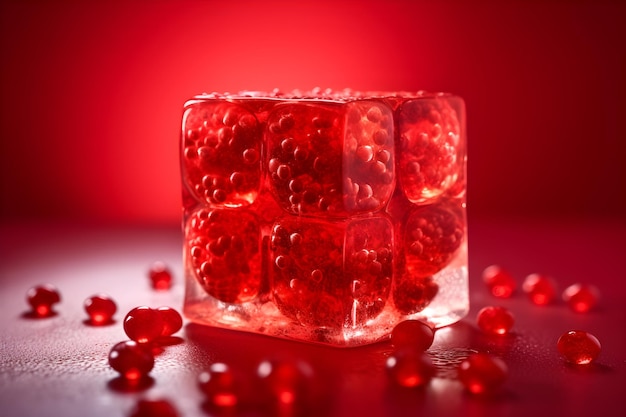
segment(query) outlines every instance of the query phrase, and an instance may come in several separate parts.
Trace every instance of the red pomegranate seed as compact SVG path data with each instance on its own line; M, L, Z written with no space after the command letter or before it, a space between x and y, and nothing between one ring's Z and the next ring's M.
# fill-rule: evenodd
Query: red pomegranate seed
M298 402L303 402L304 400L313 376L312 370L308 363L301 361L273 361L267 360L260 363L257 370L257 374L269 391L269 393L278 404L288 406L293 405Z
M110 366L128 380L137 380L147 375L152 369L154 365L154 357L150 350L145 348L134 341L125 341L116 344L110 351L108 359Z
M420 350L409 348L403 348L395 351L386 361L386 367L389 377L394 383L402 387L411 388L420 387L429 383L436 373L436 369L429 357Z
M494 356L484 353L476 353L471 355L460 364L458 368L458 379L471 394L493 394L500 388L507 378L508 369L504 361Z
M595 361L601 350L601 345L598 339L591 334L584 331L574 330L564 334L557 340L557 348L559 352L567 362L574 364L581 365L589 364Z
M391 342L396 349L403 348L411 348L420 351L426 351L432 345L434 338L434 330L428 325L418 320L404 320L394 327L391 333Z
M136 404L129 417L178 417L178 413L175 407L166 399L140 399Z
M515 320L513 314L507 309L503 307L492 306L482 308L477 315L477 325L483 332L491 334L498 334L500 335L507 334L513 326Z
M210 366L209 370L201 373L198 378L198 384L200 389L207 397L212 404L218 407L231 407L236 405L238 400L236 390L234 373L225 363L215 363Z
M556 284L550 277L539 274L531 274L526 277L523 284L523 290L530 298L533 303L541 306L549 304L553 301L556 295Z
M86 299L84 303L84 308L89 316L91 325L104 325L112 322L112 318L117 309L115 302L106 294L98 294Z
M155 262L152 266L149 271L149 277L153 288L157 290L167 290L171 288L172 284L172 274L168 267L164 263L160 262Z
M170 307L166 306L162 306L157 309L157 311L161 316L163 324L161 336L171 336L182 328L183 322L181 315L174 309Z
M29 289L26 294L27 300L32 309L32 313L37 317L47 317L54 314L52 308L54 304L59 303L61 299L60 294L56 287L50 284L44 284L42 285L36 286Z
M585 313L593 309L596 305L600 297L599 290L595 286L588 284L581 284L577 283L570 286L565 289L562 295L563 299L574 312Z
M127 334L129 338L139 343L147 343L155 340L162 335L164 325L162 315L156 310L146 306L142 306L132 309L126 316L123 325L125 333Z
M510 298L516 289L516 282L510 273L503 268L497 265L492 265L484 269L482 276L484 282L493 296L500 298Z

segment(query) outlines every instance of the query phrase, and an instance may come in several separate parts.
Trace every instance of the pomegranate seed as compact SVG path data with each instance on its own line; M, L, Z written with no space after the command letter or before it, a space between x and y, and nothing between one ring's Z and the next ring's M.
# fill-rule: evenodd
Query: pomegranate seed
M493 296L500 298L510 298L515 291L516 287L516 282L509 272L497 265L492 265L484 269L482 276L484 282Z
M601 345L598 339L591 334L584 331L574 330L564 334L557 340L557 348L559 352L567 362L574 364L581 365L589 364L595 361L601 350Z
M116 344L110 351L108 359L110 366L128 380L137 380L147 375L152 369L154 365L154 357L150 350L145 348L134 341L125 341Z
M468 391L473 394L492 394L498 390L507 378L508 369L504 361L494 356L484 353L476 353L471 355L460 364L458 368L458 378Z
M149 271L149 277L153 288L157 290L167 290L171 288L172 284L172 274L168 267L164 263L160 262L155 262L152 266Z
M436 369L429 357L420 350L409 348L404 348L395 351L386 361L386 368L389 376L394 383L402 387L411 388L420 387L429 383L436 373Z
M500 334L498 335L508 334L514 323L514 316L509 310L503 307L489 306L480 310L477 316L477 325L483 332L491 334Z
M112 318L117 309L115 302L106 294L98 294L86 299L84 303L84 308L88 315L89 315L90 323L94 325L104 325L112 322Z
M27 300L31 307L33 315L40 318L54 315L52 308L53 304L59 303L61 299L60 294L56 287L50 284L45 284L36 286L29 289L26 294Z
M166 306L162 306L157 309L157 311L161 316L163 324L161 336L171 336L182 328L183 322L181 315L174 309L170 307Z
M412 348L421 351L425 351L432 345L434 338L434 331L430 326L418 320L404 320L394 327L391 333L391 342L395 348Z
M136 404L129 417L178 417L178 413L174 406L166 399L140 399Z
M257 374L264 383L273 399L280 405L288 406L293 405L297 402L303 402L311 381L313 372L308 363L301 361L273 361L267 360L260 363L257 370Z
M556 295L556 285L550 277L539 274L531 274L526 277L523 284L523 290L530 298L533 303L541 306L549 304L553 301Z
M565 289L562 296L564 300L573 311L581 313L586 313L595 307L600 297L599 290L595 286L587 284L578 284L578 283L570 286Z
M201 373L198 378L199 389L204 393L212 404L218 407L231 407L236 405L238 399L236 394L235 379L234 375L230 368L225 363L215 363L210 366L209 370Z
M158 311L145 306L141 306L133 309L126 315L123 325L125 333L127 334L129 338L139 343L147 343L155 340L162 335L164 325L162 316Z

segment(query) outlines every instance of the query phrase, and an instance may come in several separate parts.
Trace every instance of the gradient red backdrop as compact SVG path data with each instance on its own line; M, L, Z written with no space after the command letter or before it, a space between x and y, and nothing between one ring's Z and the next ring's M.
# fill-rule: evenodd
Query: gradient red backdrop
M1 104L0 204L2 220L76 220L108 223L175 224L181 220L178 139L182 105L187 98L199 92L325 87L377 90L447 90L466 99L469 142L469 216L523 216L622 217L626 211L626 53L624 49L626 5L617 1L475 1L262 1L11 1L2 1L0 18Z

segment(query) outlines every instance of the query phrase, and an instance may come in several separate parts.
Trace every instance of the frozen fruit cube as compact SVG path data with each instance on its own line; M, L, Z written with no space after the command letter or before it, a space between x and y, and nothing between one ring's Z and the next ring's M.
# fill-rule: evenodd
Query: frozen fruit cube
M388 218L382 216L331 222L310 218L287 217L277 221L273 229L270 244L270 280L275 301L282 313L302 324L335 328L340 328L344 325L359 325L378 315L385 305L391 287L392 265L392 245L393 227Z
M186 235L188 240L186 244L188 251L187 256L195 273L197 280L208 294L223 302L232 303L241 303L252 300L259 292L261 284L261 246L260 225L256 216L252 212L242 209L215 208L215 209L201 209L192 216L187 226Z
M197 200L217 205L236 207L252 203L258 195L261 184L261 165L262 131L255 116L242 106L226 101L221 102L199 102L191 104L186 108L183 118L182 162L183 182L188 190Z
M449 190L455 195L464 190L463 178L464 174L464 143L459 121L463 107L460 99L447 97L439 98L408 100L401 105L397 112L397 119L399 131L398 156L399 154L398 178L405 195L412 202L422 203L433 200Z
M267 162L268 176L273 193L283 209L294 214L341 217L358 213L380 211L384 209L393 191L394 183L394 155L393 116L390 108L382 103L364 100L345 103L289 103L278 105L268 119L267 137L268 141Z

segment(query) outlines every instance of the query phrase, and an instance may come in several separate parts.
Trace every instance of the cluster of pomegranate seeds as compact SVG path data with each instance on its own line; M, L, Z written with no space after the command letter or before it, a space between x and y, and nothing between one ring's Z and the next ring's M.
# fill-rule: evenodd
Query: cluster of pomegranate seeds
M514 316L508 309L498 306L490 306L482 308L478 313L476 321L479 328L484 332L488 334L492 334L503 335L508 333L513 326L515 321Z
M212 405L219 408L232 407L236 405L238 401L238 397L235 377L233 372L227 364L218 362L211 365L208 370L201 373L198 377L198 385L201 391Z
M178 417L179 415L175 407L167 399L139 399L137 402L128 417Z
M30 288L27 292L26 296L28 304L32 307L32 316L42 318L54 315L52 308L53 305L61 301L60 293L56 287L50 284L43 284Z
M113 315L117 310L117 306L112 298L105 294L98 294L87 298L84 302L84 308L89 317L89 322L93 325L99 326L109 324L113 322Z
M198 210L190 220L187 228L188 244L188 257L195 272L198 281L207 293L221 301L229 303L241 303L251 300L258 294L261 284L261 245L260 224L256 214L252 212L218 208L210 210Z
M391 332L391 342L395 349L410 348L420 351L425 351L429 349L433 342L434 338L434 329L425 323L418 320L405 320L396 325Z
M278 221L273 228L270 239L270 275L274 288L273 294L276 304L283 314L302 324L340 328L347 323L357 325L377 316L384 307L391 288L392 261L391 250L393 231L392 223L387 218L370 218L330 223L315 219L284 218Z
M429 356L422 351L412 348L401 348L395 350L388 358L386 362L387 373L392 381L399 386L407 388L414 388L423 386L429 383L431 379L435 376L436 369Z
M482 274L483 282L485 283L492 295L498 298L510 298L516 290L517 285L515 280L511 274L505 269L498 265L491 265L484 269Z
M158 290L167 290L171 288L172 284L172 274L170 270L167 265L162 262L156 262L149 268L148 275L153 289Z
M411 202L424 202L439 197L453 185L462 174L462 166L459 162L463 156L463 148L461 144L461 127L457 116L458 112L452 108L448 101L427 102L416 100L404 102L398 110L399 115L399 169L398 176L407 197Z
M552 303L555 298L557 293L556 284L553 279L545 275L535 273L527 276L524 281L522 287L523 291L527 294L531 301L533 303L540 306L544 306Z
M564 301L574 312L585 313L593 309L597 304L600 298L599 291L596 287L590 284L582 284L579 283L568 286L563 292L562 297Z
M507 378L508 374L508 368L503 360L497 357L486 353L473 353L458 366L457 372L459 380L471 394L488 395L495 394L501 387Z
M598 339L593 335L588 332L577 330L567 332L560 337L557 342L557 348L559 352L567 362L578 365L585 365L594 362L601 350L601 345Z
M136 381L147 375L152 369L154 365L154 357L151 350L134 341L122 341L113 346L109 353L108 360L110 366L115 370L121 374L121 376L130 381Z
M461 212L453 205L433 205L412 208L409 213L402 234L401 248L404 256L404 273L409 276L419 278L429 277L440 271L448 264L459 248L463 240L464 230L464 221Z
M169 307L162 307L155 309L145 306L140 306L134 308L128 312L124 320L123 326L125 332L130 339L142 344L152 342L162 337L170 336L182 328L182 318L176 310Z
M335 104L318 103L309 105L297 104L282 105L271 114L268 120L268 169L272 191L280 205L287 211L296 214L314 214L325 213L332 216L347 216L353 213L380 211L391 197L394 184L394 161L393 118L390 108L374 101L356 101L340 107Z
M190 186L190 190L199 200L216 205L235 207L252 203L258 195L261 182L261 156L262 136L256 117L242 106L228 101L195 103L195 107L186 110L184 117L183 148L183 177Z

